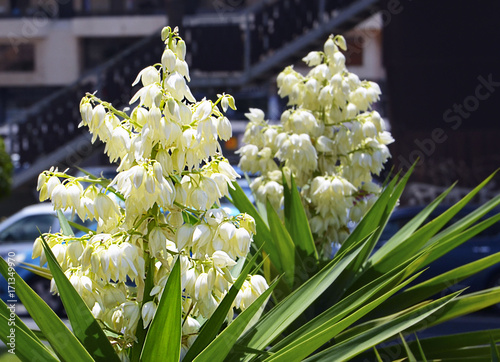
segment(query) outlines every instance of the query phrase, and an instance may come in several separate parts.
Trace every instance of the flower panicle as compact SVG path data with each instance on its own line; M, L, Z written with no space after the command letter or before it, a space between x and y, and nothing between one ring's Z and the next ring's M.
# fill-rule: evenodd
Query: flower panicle
M185 60L186 46L176 29L166 27L161 31L165 47L159 63L142 69L133 84L141 86L130 100L131 109L120 110L92 94L85 95L80 103L81 127L88 127L93 141L100 140L111 163L118 163L116 176L111 180L90 176L74 177L53 168L40 174L37 185L41 202L50 199L55 209L70 212L84 221L94 222L97 228L79 237L70 237L57 233L44 235L62 268L95 317L117 333L115 348L122 354L136 342L136 330L140 320L146 328L154 317L158 304L175 261L180 258L182 275L183 350L187 350L194 341L201 326L198 321L209 318L234 282L230 269L242 258L246 258L255 232L255 222L250 215L229 216L220 206L220 199L229 195L230 184L239 176L221 153L220 141L229 139L232 133L231 124L225 114L229 108L236 109L234 98L228 94L220 94L215 102L205 99L196 101L189 88L189 68ZM268 287L263 281L249 275L247 281L227 317L230 323L235 309L245 309ZM46 262L40 238L34 242L34 257L41 256L41 264ZM154 284L149 294L145 296L145 276L153 272ZM148 271L151 259L155 267ZM53 283L53 292L57 292L57 286Z

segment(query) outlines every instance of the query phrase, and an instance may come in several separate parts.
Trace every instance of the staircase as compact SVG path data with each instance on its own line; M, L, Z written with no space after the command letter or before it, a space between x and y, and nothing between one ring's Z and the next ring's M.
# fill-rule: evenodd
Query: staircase
M214 16L204 19L196 18L186 19L184 23L186 34L190 39L189 44L191 51L190 63L192 68L204 71L193 79L190 85L194 87L242 87L251 83L266 80L274 76L286 66L300 59L313 49L321 49L327 37L332 33L341 34L367 19L382 8L384 0L283 0L281 1L263 1L236 16ZM210 59L213 63L207 63L207 54L213 54ZM243 43L237 39L244 39Z
M190 88L237 88L269 80L287 65L302 57L309 48L318 48L330 33L342 33L369 17L382 7L382 0L267 0L248 8L242 13L187 17L180 32L188 45L187 59L192 72ZM34 180L40 172L56 164L66 168L92 155L95 149L90 143L90 136L86 128L78 129L76 125L80 122L79 103L84 93L97 91L98 96L119 108L126 107L133 91L130 87L138 72L146 66L157 62L163 50L158 31L134 45L112 59L82 76L78 81L51 95L24 112L8 124L7 146L17 166L13 182L14 188L30 182L34 185Z

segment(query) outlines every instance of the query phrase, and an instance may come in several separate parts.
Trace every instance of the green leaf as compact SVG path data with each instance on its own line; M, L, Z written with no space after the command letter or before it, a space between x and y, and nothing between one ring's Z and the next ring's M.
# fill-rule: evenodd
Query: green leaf
M373 255L370 259L371 264L375 263L379 260L391 256L391 251L414 233L439 205L449 193L452 190L453 186L451 186L428 205L408 222L381 247Z
M141 311L143 305L149 301L153 300L154 298L150 293L154 285L155 258L151 258L149 254L145 254L146 273L145 283L143 296L143 300L141 304ZM130 356L132 362L139 362L141 354L148 329L144 327L142 318L140 318L137 326L136 333L137 342L132 346L132 350Z
M73 231L70 225L69 224L67 219L64 214L61 210L57 210L57 214L63 235L70 236L75 236Z
M253 239L258 248L263 248L263 251L267 254L278 272L283 272L283 268L280 257L280 251L272 241L272 236L265 220L261 216L237 182L233 182L232 184L235 189L229 188L230 195L234 204L240 211L248 214L254 218L256 223L256 233Z
M377 235L372 238L370 243L365 245L363 250L353 263L337 280L335 289L331 293L331 300L334 301L340 300L350 286L349 294L365 285L375 278L362 282L358 282L360 272L374 245L374 237L378 238L380 227L385 223L384 219L388 217L389 203L393 204L392 198L397 196L395 189L397 185L398 177L396 176L385 189L360 222L342 245L338 253L341 253L355 243L371 234L377 232Z
M79 294L65 275L42 234L42 243L49 267L53 276L63 304L69 319L74 334L79 340L95 361L120 361L105 334L96 320Z
M459 293L455 293L438 300L395 317L389 319L385 322L377 325L350 338L316 354L305 360L306 362L347 360L367 350L418 323L424 319L430 316L440 309L447 305Z
M281 264L284 272L284 278L289 286L293 288L295 276L296 258L295 247L290 235L286 229L278 215L268 200L267 202L267 211L268 219L272 240L276 247L280 252L279 256L281 260Z
M408 362L417 362L417 361L411 350L408 346L404 337L400 332L399 334L400 338L405 350L407 357Z
M81 231L87 234L92 233L90 232L95 232L95 231L76 222L75 222L68 220L67 219L68 224L73 228Z
M253 326L252 326L238 342L239 345L256 349L264 349L289 326L303 312L319 297L348 266L358 254L370 237L370 236L356 243L350 248L340 253L321 270L283 300L275 307L265 315Z
M473 217L468 217L468 222L464 223L463 221L456 224L444 234L436 235L442 227L447 224L491 179L493 175L484 181L461 200L451 207L446 211L424 226L396 246L391 249L389 254L384 258L378 259L375 254L370 261L372 265L371 269L376 271L380 275L392 269L400 260L404 260L411 256L416 254L423 247L447 236L449 237L463 230L482 216L480 212L474 214ZM492 208L500 201L500 196L497 201L493 203L489 202L487 206L479 208L486 213L489 207ZM389 253L389 249L384 252Z
M347 313L341 311L339 315L334 315L330 311L331 318L320 325L316 325L315 329L311 330L297 338L293 338L291 341L287 338L287 344L279 350L276 349L283 344L281 342L269 351L275 352L265 361L281 361L285 362L294 359L298 360L308 356L342 331L352 325L361 318L379 305L385 300L412 281L412 279L410 279L390 290L374 300L363 304L361 307L349 309Z
M500 328L493 330L489 330L469 332L464 333L447 335L415 340L407 343L414 353L426 351L426 358L434 360L438 359L475 357L480 358L486 356L491 359L491 349L488 345L491 339L497 340L500 339ZM381 354L390 355L392 347L379 348ZM365 353L361 357L369 358L369 354ZM424 357L422 360L425 361Z
M31 334L27 333L23 328L20 328L16 325L12 326L9 324L10 320L3 315L0 315L0 338L6 345L6 350L13 350L14 354L22 361L30 362L35 361L59 361L39 340L34 338ZM9 345L11 342L10 335L13 335L13 344Z
M448 239L461 232L468 228L475 223L500 204L500 194L482 205L459 220L452 225L441 231L428 241L426 245L433 244L437 240L444 239L444 240Z
M195 362L216 361L223 361L229 353L242 333L243 333L255 315L268 299L268 298L275 287L278 283L278 280L274 281L266 291L262 294L218 335L194 360ZM243 348L248 348L247 346L243 346Z
M440 313L427 321L426 322L426 328L442 323L449 320L481 310L494 305L500 302L500 287L496 287L490 289L482 290L478 292L463 295L450 302ZM411 333L416 330L411 329Z
M382 192L381 194L362 219L353 231L343 243L339 251L340 252L350 247L361 239L372 233L376 228L380 226L380 221L394 190L399 177L397 175Z
M5 260L0 257L0 273L7 279L13 275L16 288L16 293L32 318L41 330L56 353L62 360L69 361L93 361L90 355L74 335L54 312L26 283L18 274L12 271Z
M29 329L26 325L15 313L16 304L10 304L10 308L4 301L0 299L0 315L4 316L5 318L9 320L9 324L15 323L16 330L21 329L33 339L41 344L41 342L34 332ZM6 335L2 334L0 337Z
M491 356L491 361L494 362L499 362L500 360L500 356L498 350L494 341L492 337L490 337Z
M377 361L378 362L383 362L383 361L379 353L376 348L377 347L373 347L374 353L376 357Z
M477 224L465 231L457 235L451 235L447 238L442 240L438 240L433 244L426 247L422 252L424 253L425 257L419 259L419 263L415 265L415 270L425 267L448 252L457 247L489 227L500 221L500 214L498 214Z
M147 334L141 356L141 360L146 361L153 361L155 360L169 362L178 362L180 357L181 339L182 332L181 327L182 316L181 309L181 281L180 258L177 258L171 273L168 279L161 297L159 303L156 313L152 321Z
M288 344L292 343L303 336L310 333L315 330L321 330L328 323L334 323L354 312L386 292L397 286L402 279L405 270L411 262L406 262L399 266L389 273L368 284L357 290L343 299L284 338L271 348L271 351L277 350ZM398 286L398 289L404 285L408 285L406 281L402 286Z
M299 193L293 175L291 175L291 185L289 187L283 174L284 196L285 225L302 259L307 258L314 258L314 260L318 260L318 254L315 245L313 236L311 232L307 216Z
M489 289L457 297L440 310L439 314L434 315L429 318L422 321L419 325L408 329L404 333L410 333L442 323L452 319L478 311L498 303L500 303L500 287ZM397 312L391 315L369 321L350 329L337 337L337 341L343 341L350 338L354 335L370 329L374 327L385 323L393 319L395 315L405 314L407 311ZM414 306L408 309L413 310ZM423 304L429 304L425 302Z
M413 286L392 298L377 310L377 316L381 316L385 313L392 311L401 310L432 296L449 287L487 268L500 262L500 252L464 265L432 278Z
M422 358L422 360L423 362L427 362L426 355L425 357L424 351L422 347L419 339L417 335L415 333L415 340L417 344L419 352Z
M52 279L52 274L48 268L46 267L41 267L37 265L22 262L20 266L22 268L31 272L46 279Z
M256 253L250 261L246 265L235 282L233 284L229 291L211 317L203 326L195 341L188 351L183 360L183 361L187 362L191 361L214 340L225 320L229 311L232 307L232 304L243 284L257 258L259 253Z
M356 259L352 269L358 273L351 283L351 288L355 289L367 283L370 279L361 279L360 277L367 269L365 265L371 254L394 209L398 203L410 176L415 166L415 163L408 172L402 177L401 181L396 183L391 182L385 191L388 191L389 197L386 192L382 193L381 198L387 198L386 202L381 204L386 206L376 213L375 220L368 220L374 223L364 229L366 230L376 227L377 228L371 241L361 253L360 257ZM370 213L370 219L374 218L372 213ZM394 266L387 270L392 270ZM369 215L365 215L364 219ZM399 259L403 261L407 259ZM398 179L395 178L394 182Z
M457 231L452 234L448 234L447 236L440 239L435 238L434 242L427 247L429 251L429 258L426 260L424 265L427 265L436 260L458 246L477 235L486 229L494 225L500 221L500 213L486 219L479 223L460 233Z

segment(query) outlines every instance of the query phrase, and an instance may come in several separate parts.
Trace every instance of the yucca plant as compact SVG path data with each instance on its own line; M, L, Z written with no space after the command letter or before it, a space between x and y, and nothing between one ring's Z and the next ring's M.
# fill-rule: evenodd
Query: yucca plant
M311 236L298 191L292 187L285 194L285 204L289 206L283 223L273 214L271 205L267 206L268 219L262 218L240 189L232 192L233 200L241 209L255 216L257 223L256 242L268 256L270 275L295 271L290 281L295 287L292 292L288 283L280 283L274 291L276 304L242 339L245 347L265 351L266 356L260 356L255 360L280 360L335 361L348 360L363 352L364 357L375 359L376 352L366 352L379 343L392 341L401 348L388 347L379 351L392 360L398 360L412 353L420 357L420 346L428 359L453 358L466 354L473 360L489 360L494 350L489 340L498 341L498 330L432 338L407 344L399 339L399 333L408 334L493 305L500 301L500 291L498 287L469 294L457 292L433 301L434 296L446 294L449 287L499 262L500 252L407 287L407 286L425 271L428 265L500 220L500 213L484 219L500 202L500 197L496 197L450 226L444 227L488 182L493 175L438 217L423 224L451 190L452 186L425 208L374 253L373 250L403 190L409 175L400 178L396 177L389 183L375 203L339 250L333 260L318 272L322 262L312 253ZM326 289L329 293L320 297L328 302L328 308L312 319L297 326L293 324ZM390 356L386 351L402 350L406 355ZM289 250L278 254L278 258L271 257L276 250ZM293 325L293 330L286 329ZM302 251L311 250L309 254Z
M220 95L215 103L206 100L196 102L185 82L190 77L184 60L185 44L174 29L166 28L161 32L166 48L160 64L143 69L138 78L144 85L132 99L140 103L129 115L89 93L81 102L82 123L104 142L111 161L120 160L119 174L112 180L90 175L78 179L52 169L41 174L38 187L42 199L51 198L56 209L72 208L82 219L93 218L98 222L97 231L83 229L85 236L75 237L71 225L58 210L62 232L42 235L35 243L34 253L44 256L49 268L30 266L33 271L55 281L54 290L59 293L71 325L71 329L35 294L6 261L0 259L0 273L15 285L16 292L39 329L29 329L4 302L0 303L0 338L24 361L180 361L339 361L357 358L380 359L389 355L381 342L397 343L404 353L390 359L446 359L467 354L473 361L495 357L500 330L406 342L405 335L500 302L500 287L471 294L454 293L434 300L434 295L499 261L498 253L420 283L416 281L427 265L500 220L500 213L483 220L500 202L500 195L449 227L448 222L492 179L492 175L462 200L430 222L423 224L451 189L441 195L382 246L374 251L382 232L401 195L411 173L396 176L382 188L369 187L378 196L367 201L358 225L350 234L338 229L336 235L342 235L340 248L331 259L325 258L329 236L316 243L321 228L310 231L310 216L315 217L313 209L303 203L303 179L299 191L293 174L282 172L283 208L269 201L259 213L234 180L234 171L218 151L218 138L230 137L230 124L221 112L235 105L230 95ZM242 214L232 218L213 205L228 192ZM377 148L372 141L359 149L384 150L383 139ZM365 116L366 132L375 132ZM358 196L367 196L361 184ZM81 181L92 183L84 191Z
M272 308L265 312L255 324L248 325L277 284L273 285L230 324L223 328L225 316L244 278L240 277L211 318L205 324L184 359L188 361L282 360L333 361L349 360L359 355L375 359L377 354L385 356L395 349L381 348L371 353L373 347L390 340L401 344L402 356L392 356L393 361L411 354L422 360L421 353L428 359L442 359L466 356L472 360L490 360L500 335L500 329L432 338L406 343L400 340L399 334L411 333L484 308L500 302L500 287L469 294L454 293L435 300L431 297L452 285L498 262L500 252L404 289L428 264L500 220L500 213L477 223L500 203L499 196L450 226L443 228L474 196L491 178L481 184L462 200L435 219L422 226L431 213L443 200L449 190L435 200L372 255L371 251L407 182L407 176L393 179L333 259L288 294L280 294ZM109 341L108 331L97 321L61 270L49 247L45 247L48 262L72 326L72 332L22 280L16 276L16 292L41 330L31 331L19 318L15 318L16 353L22 360L31 361L36 357L45 360L100 360L118 358ZM157 313L150 327L142 349L142 360L156 360L147 351L155 344L168 351L180 349L180 335L178 331L180 288L179 263L171 273L177 278L169 278ZM292 259L286 259L283 252L279 254L282 262L302 266L306 258L298 251L306 247L297 244L310 238L292 238L286 226L279 221L270 221L270 230L256 213L257 229L278 236L269 238L272 247L262 246L262 250L283 247L275 239L292 241ZM301 322L301 317L327 289L331 293L326 296L330 304L326 310L306 322ZM4 342L8 343L10 309L2 302L1 318L5 321L0 324ZM247 204L249 213L255 211L240 189L232 193L235 204ZM294 222L305 223L301 204L292 202ZM2 259L0 269L5 278L9 277L9 266ZM241 275L253 268L257 253ZM290 189L290 197L298 196L295 189ZM69 233L69 225L62 220L63 228ZM48 341L51 348L42 342Z

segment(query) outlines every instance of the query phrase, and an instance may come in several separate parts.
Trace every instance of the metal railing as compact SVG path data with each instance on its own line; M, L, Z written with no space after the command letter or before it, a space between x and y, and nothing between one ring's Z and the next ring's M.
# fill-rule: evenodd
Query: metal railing
M81 146L82 142L89 144L88 130L77 127L81 120L79 109L79 102L86 92L95 92L100 97L120 108L127 104L132 94L131 85L138 72L146 66L154 63L160 58L163 50L162 43L158 41L159 30L153 35L142 40L100 66L86 73L74 83L52 94L25 111L18 114L16 118L7 121L8 133L6 137L6 146L15 163L16 171L14 178L14 185L22 184L52 164L61 163L65 165L65 161L72 159L73 153L78 151ZM82 158L91 154L88 146L85 154L80 154ZM65 152L57 152L64 146Z
M248 8L244 12L228 15L220 14L210 17L186 18L181 34L188 44L188 59L192 73L191 88L212 87L241 87L256 80L269 78L274 72L309 45L319 40L324 41L325 35L333 31L347 30L374 13L380 4L380 0L268 0ZM33 178L40 172L55 163L67 161L81 144L89 144L87 131L77 128L80 121L79 103L84 93L97 91L98 96L119 108L127 105L132 93L130 86L139 71L146 66L157 62L163 50L163 45L158 38L159 31L127 49L102 65L85 74L76 82L44 99L8 123L9 131L6 142L9 150L16 162L17 170L14 179L14 185L19 185Z
M307 49L319 46L331 32L340 33L352 28L381 9L384 1L374 0L267 0L250 7L241 13L212 15L203 19L199 17L187 18L184 24L184 29L190 41L191 54L189 59L192 69L202 72L190 83L194 87L240 87L252 81L266 79L270 73L275 73L286 65L302 56ZM207 63L207 53L212 55Z

